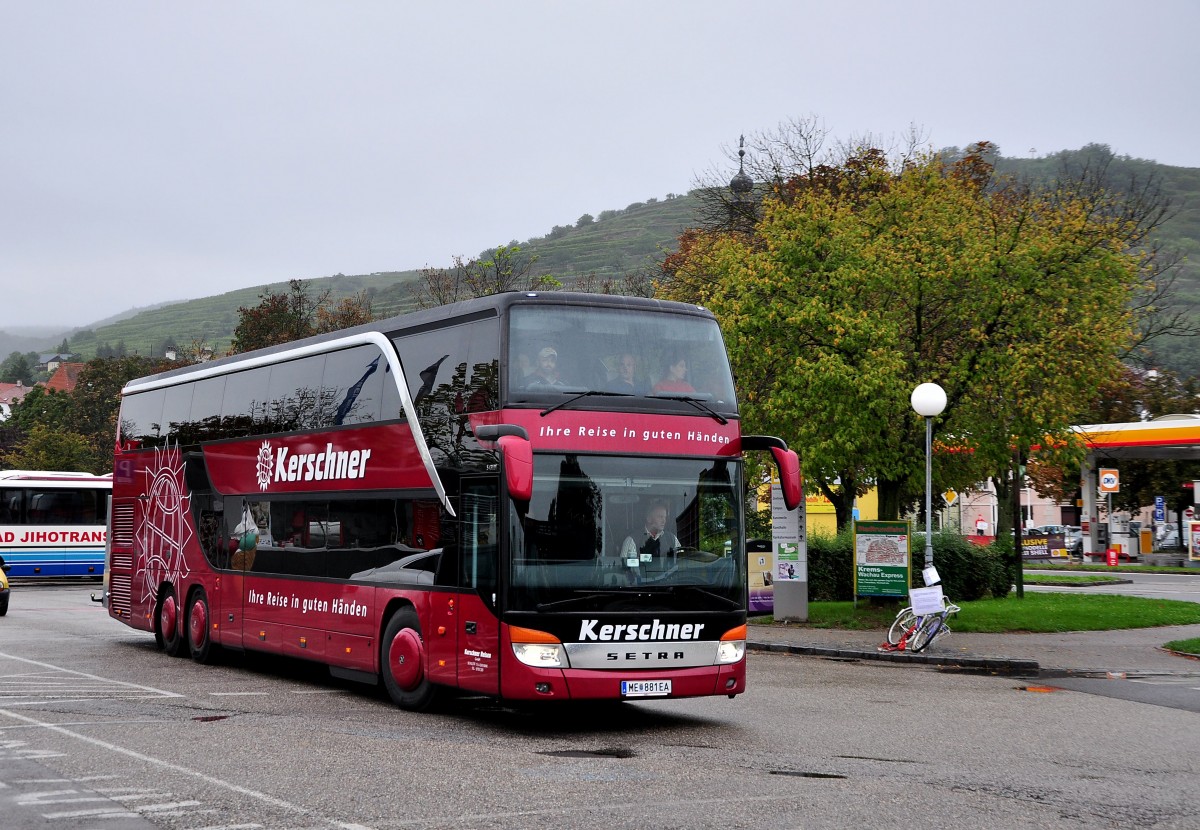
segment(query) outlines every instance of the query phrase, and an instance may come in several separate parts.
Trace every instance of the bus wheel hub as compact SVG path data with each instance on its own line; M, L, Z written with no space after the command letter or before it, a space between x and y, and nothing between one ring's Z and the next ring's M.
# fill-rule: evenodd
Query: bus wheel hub
M389 670L398 687L407 690L415 688L422 678L422 650L419 636L411 629L404 629L392 640L389 650Z
M193 605L189 621L190 623L190 632L192 645L199 650L204 645L207 634L207 619L205 603L197 600Z
M176 629L177 621L177 616L175 600L173 595L169 595L164 599L160 616L161 624L161 628L164 635L170 637Z

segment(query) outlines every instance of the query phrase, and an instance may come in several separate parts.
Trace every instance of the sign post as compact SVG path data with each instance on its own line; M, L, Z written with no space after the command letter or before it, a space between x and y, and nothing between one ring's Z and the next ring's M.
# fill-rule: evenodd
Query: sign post
M776 567L772 586L773 616L778 621L786 620L804 622L808 620L808 594L805 502L803 498L796 510L788 510L783 499L780 486L773 473L771 491L772 529L772 544Z

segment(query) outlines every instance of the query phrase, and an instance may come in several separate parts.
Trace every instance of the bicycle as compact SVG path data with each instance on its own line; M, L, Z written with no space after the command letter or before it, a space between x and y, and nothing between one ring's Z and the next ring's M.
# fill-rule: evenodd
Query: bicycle
M882 651L904 651L921 652L936 640L952 632L945 620L951 615L962 609L942 596L943 607L941 611L919 615L915 613L912 606L901 609L889 629L886 642L879 647Z

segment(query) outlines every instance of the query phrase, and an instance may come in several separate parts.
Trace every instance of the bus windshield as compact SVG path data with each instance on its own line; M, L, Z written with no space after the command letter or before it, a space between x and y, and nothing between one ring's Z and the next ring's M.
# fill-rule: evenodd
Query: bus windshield
M627 309L568 306L513 306L509 315L508 400L554 404L566 395L587 392L632 396L636 405L644 405L637 399L692 398L728 415L736 412L733 381L717 321L704 317L680 314L672 315Z
M646 604L648 595L658 595L651 604L669 610L722 609L745 609L742 532L738 504L740 466L733 460L608 457L595 455L541 454L535 456L534 494L524 517L513 516L508 610L519 611L618 610Z

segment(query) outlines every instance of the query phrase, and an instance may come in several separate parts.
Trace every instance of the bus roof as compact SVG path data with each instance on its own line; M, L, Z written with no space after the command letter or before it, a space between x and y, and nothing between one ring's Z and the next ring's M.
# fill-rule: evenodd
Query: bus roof
M696 305L634 296L568 292L510 291L467 300L403 314L282 344L166 371L132 380L125 386L142 388L196 373L208 375L220 374L223 367L236 366L250 360L270 362L267 358L370 332L384 332L390 336L415 329L432 328L439 324L498 316L512 306L545 304L644 310L687 314L715 319L711 311Z
M97 475L78 471L51 471L29 470L5 470L0 472L0 481L35 481L105 483L111 484L112 474Z

